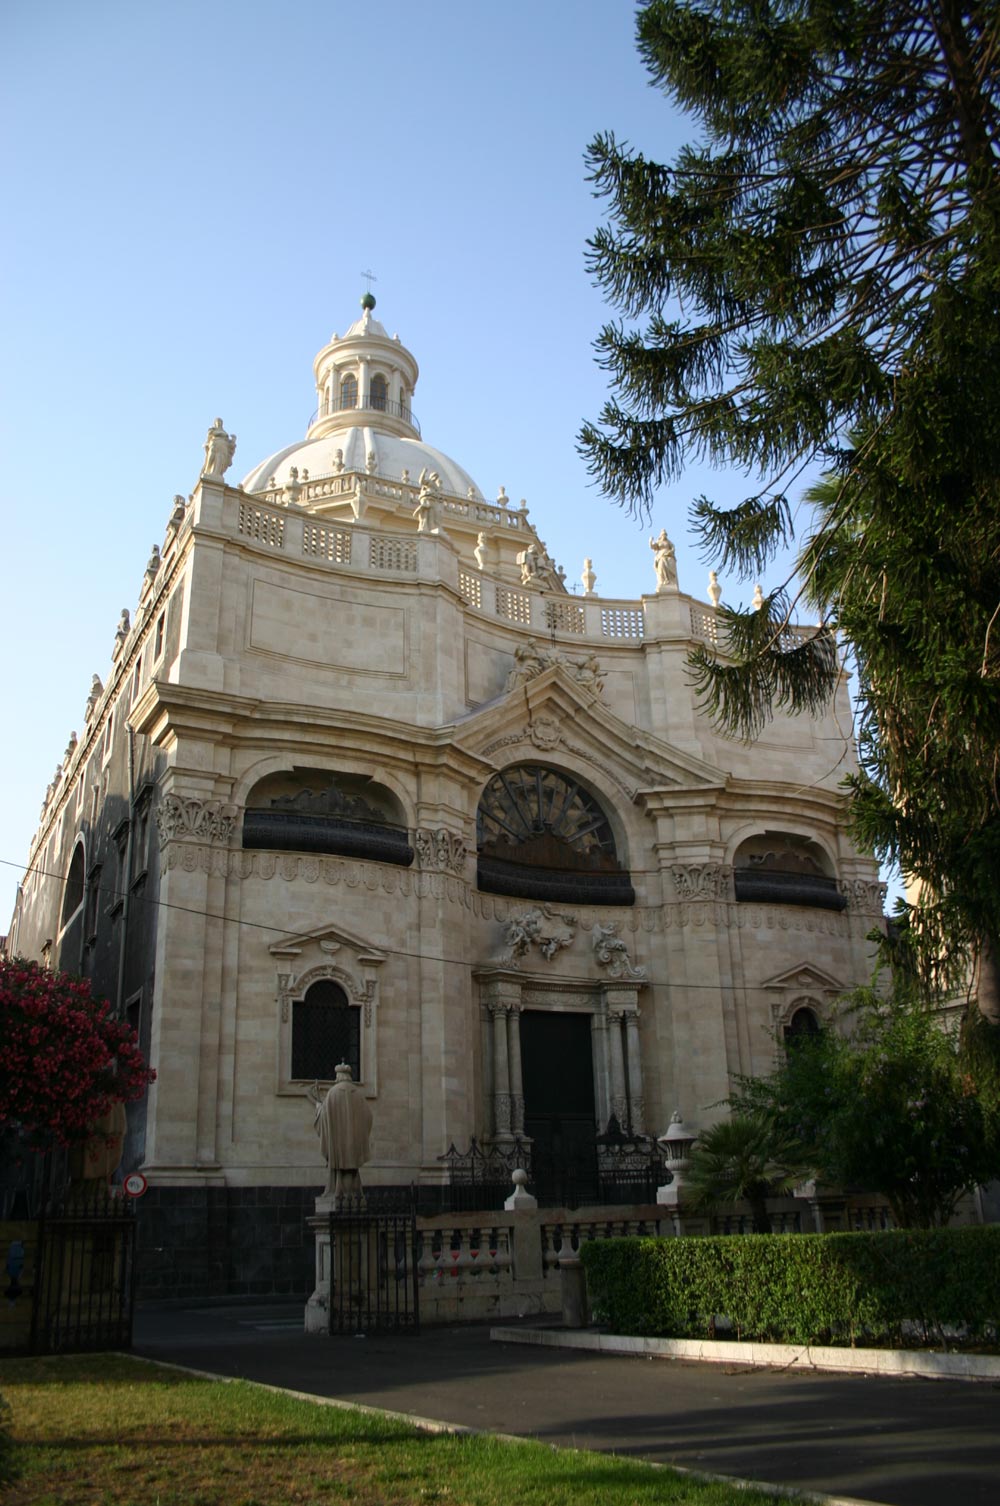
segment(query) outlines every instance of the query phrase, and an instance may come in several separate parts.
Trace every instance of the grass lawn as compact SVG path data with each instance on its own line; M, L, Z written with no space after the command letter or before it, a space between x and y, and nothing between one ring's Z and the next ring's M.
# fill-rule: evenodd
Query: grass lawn
M349 1502L364 1506L394 1506L398 1503L445 1503L449 1506L619 1506L668 1503L672 1506L760 1506L777 1498L601 1455L479 1437L432 1434L374 1415L301 1401L242 1382L215 1382L187 1376L122 1356L94 1355L0 1362L0 1389L10 1406L4 1422L14 1444L0 1453L0 1493L6 1506L270 1506Z

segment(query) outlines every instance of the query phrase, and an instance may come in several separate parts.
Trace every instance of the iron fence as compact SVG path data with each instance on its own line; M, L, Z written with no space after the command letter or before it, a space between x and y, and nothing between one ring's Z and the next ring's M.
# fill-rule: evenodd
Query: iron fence
M30 1340L32 1353L56 1353L131 1347L135 1280L135 1210L133 1200L111 1194L103 1182L90 1187L74 1185L56 1201L48 1200L40 1210Z
M337 1208L329 1214L330 1259L329 1331L330 1335L419 1332L418 1256L415 1197L411 1192L392 1198L385 1196L374 1199L362 1194L342 1198Z

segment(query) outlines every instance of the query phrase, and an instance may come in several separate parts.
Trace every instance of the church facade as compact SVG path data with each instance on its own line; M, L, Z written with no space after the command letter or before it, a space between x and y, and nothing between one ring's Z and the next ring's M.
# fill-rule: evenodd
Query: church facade
M652 541L649 591L626 601L597 595L588 560L579 593L569 591L524 505L485 497L466 470L422 440L412 406L418 363L363 303L363 316L315 357L317 409L304 439L266 459L235 485L228 478L235 442L218 419L206 439L204 471L190 499L177 498L162 547L152 550L135 614L123 612L107 684L94 676L82 735L73 738L49 788L11 930L10 948L86 974L135 1023L158 1079L131 1115L125 1165L148 1178L141 1212L152 1288L166 1293L300 1291L309 1283L303 1219L325 1175L311 1099L346 1059L373 1109L371 1186L442 1185L474 1143L529 1156L540 1193L566 1194L560 1171L575 1167L585 1193L608 1129L625 1141L663 1134L676 1110L693 1131L712 1122L737 1076L770 1071L784 1033L816 1028L838 991L866 980L883 897L874 864L852 847L843 825L844 736L851 723L846 688L825 717L777 717L754 746L723 739L696 706L685 665L693 646L718 640L716 606L683 593L667 535Z

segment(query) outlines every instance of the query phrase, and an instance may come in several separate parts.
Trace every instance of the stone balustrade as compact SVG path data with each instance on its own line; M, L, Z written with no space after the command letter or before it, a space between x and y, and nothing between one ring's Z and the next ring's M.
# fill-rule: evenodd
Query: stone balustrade
M592 1239L673 1232L669 1222L656 1207L639 1206L612 1210L595 1208L567 1211L530 1209L440 1215L418 1218L419 1241L418 1274L422 1322L434 1322L525 1315L529 1313L559 1313L562 1306L560 1264L564 1259L576 1257L583 1242Z
M368 525L362 507L357 521L334 520L282 505L267 493L252 498L226 493L221 510L221 531L259 553L362 575L444 580L455 587L468 609L487 618L502 621L548 638L555 634L597 643L640 644L646 634L646 606L644 601L578 597L517 585L455 560L454 549L445 535L426 533L407 536ZM474 520L524 528L524 515L472 500L440 502L443 514L467 513ZM358 497L403 491L399 484L380 482L375 478L335 477L321 483L306 483L303 490L344 486L343 495ZM710 637L699 616L697 636Z

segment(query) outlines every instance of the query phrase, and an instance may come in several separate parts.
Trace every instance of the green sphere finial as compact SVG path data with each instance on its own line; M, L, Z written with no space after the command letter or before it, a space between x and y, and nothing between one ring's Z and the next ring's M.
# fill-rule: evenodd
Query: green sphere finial
M360 303L362 308L369 311L375 308L376 304L376 300L373 294L369 290L360 298Z

